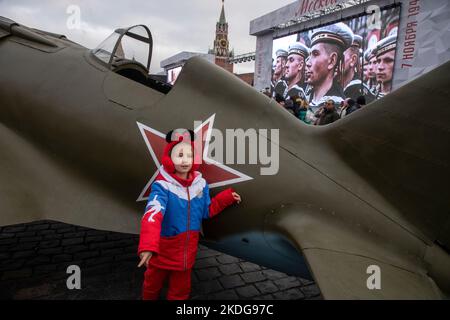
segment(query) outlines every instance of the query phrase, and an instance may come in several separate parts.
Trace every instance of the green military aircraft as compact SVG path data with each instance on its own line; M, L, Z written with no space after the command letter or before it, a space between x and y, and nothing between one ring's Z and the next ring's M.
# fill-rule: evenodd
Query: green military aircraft
M204 223L204 243L213 248L291 274L314 279L326 299L446 299L450 292L450 111L449 104L450 62L445 64L402 87L383 99L331 125L320 127L307 126L269 99L228 72L200 58L192 58L187 62L173 88L148 75L152 51L152 38L149 29L142 25L117 30L94 50L90 50L60 35L29 28L1 16L0 28L0 226L47 219L104 230L138 233L150 185L158 169L164 134L173 128L190 128L201 134L207 151L213 128L225 133L227 129L256 130L258 141L268 141L271 150L279 150L279 165L277 174L262 175L261 170L266 164L226 164L206 158L201 168L214 193L232 185L244 202L226 210L217 217ZM268 133L279 128L279 140Z

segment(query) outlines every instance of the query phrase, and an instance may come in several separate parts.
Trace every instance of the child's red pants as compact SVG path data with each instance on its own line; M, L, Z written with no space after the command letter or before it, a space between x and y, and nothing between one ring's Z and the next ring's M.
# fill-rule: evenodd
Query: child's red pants
M143 300L156 300L159 298L159 294L164 284L165 279L169 276L169 285L167 295L167 300L188 300L191 289L191 269L184 271L177 271L157 268L156 266L149 265L144 275L143 291L142 296Z

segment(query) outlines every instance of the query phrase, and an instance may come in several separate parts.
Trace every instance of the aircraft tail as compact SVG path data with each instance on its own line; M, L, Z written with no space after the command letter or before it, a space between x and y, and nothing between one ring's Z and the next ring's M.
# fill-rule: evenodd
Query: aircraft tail
M367 106L363 109L329 126L320 132L328 147L333 149L336 154L401 212L405 219L416 227L430 239L448 248L450 247L450 97L449 87L450 81L450 61L434 70L400 88L386 97Z

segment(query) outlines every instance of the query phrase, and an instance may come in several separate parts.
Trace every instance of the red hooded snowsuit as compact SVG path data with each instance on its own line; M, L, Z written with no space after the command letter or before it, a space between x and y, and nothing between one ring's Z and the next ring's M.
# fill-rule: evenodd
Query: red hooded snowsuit
M191 270L195 262L201 225L202 220L213 217L235 201L232 195L233 190L229 188L210 199L208 185L200 172L194 171L198 166L194 164L186 180L174 175L175 169L170 157L170 151L178 142L171 142L166 146L159 173L152 185L146 210L141 222L141 230L138 254L144 251L149 251L153 253L146 271L143 287L143 299L157 299L166 277L169 276L169 287L167 299L172 300L188 299L190 291L190 280Z

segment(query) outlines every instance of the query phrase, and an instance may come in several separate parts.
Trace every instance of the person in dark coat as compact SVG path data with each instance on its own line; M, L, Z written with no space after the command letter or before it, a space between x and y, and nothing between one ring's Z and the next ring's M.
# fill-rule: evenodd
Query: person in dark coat
M289 111L292 114L297 117L298 115L298 111L299 107L293 99L289 99L285 101L285 106L284 104L285 109Z
M340 119L340 117L336 110L333 100L327 100L324 106L321 107L316 115L318 118L316 125L325 125L330 124Z
M340 117L343 118L347 116L357 110L360 109L360 106L356 104L354 100L350 98L349 98L344 101L344 104L341 112Z
M360 107L358 108L361 108L365 106L366 104L366 100L365 96L359 96L356 101L356 105Z

